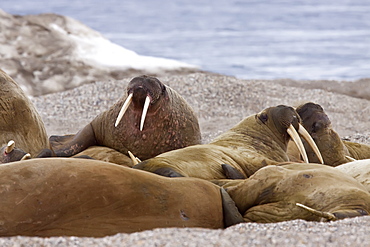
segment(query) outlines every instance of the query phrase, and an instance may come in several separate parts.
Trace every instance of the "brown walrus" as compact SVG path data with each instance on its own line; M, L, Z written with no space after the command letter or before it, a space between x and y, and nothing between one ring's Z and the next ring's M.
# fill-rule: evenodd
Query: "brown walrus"
M99 160L116 164L128 167L131 167L138 162L136 160L134 164L132 160L128 155L119 152L111 148L103 146L91 146L79 153L71 157L82 157L86 156L96 160Z
M223 186L235 202L240 212L243 216L245 222L258 222L263 223L284 221L298 219L302 219L310 221L325 221L365 215L369 215L370 209L370 195L363 185L362 185L352 177L332 167L325 165L313 164L294 163L278 166L269 166L262 168L246 180L226 180L214 181L215 183Z
M219 179L226 178L220 165L225 163L230 165L237 171L241 173L244 177L248 177L262 167L279 163L289 160L286 152L287 144L291 137L302 147L303 145L298 135L297 131L305 138L310 139L309 135L300 124L300 117L292 107L280 105L275 107L270 107L255 115L249 116L228 131L222 134L218 137L208 144L196 145L164 153L153 158L144 161L134 166L134 168L144 170L171 177L180 176L198 177L204 179ZM311 138L310 144L315 145Z
M143 160L150 158L167 151L192 145L201 143L201 136L197 117L191 108L187 103L179 94L169 87L163 84L157 78L146 76L141 76L133 78L128 85L126 95L115 104L108 110L99 115L90 123L75 135L59 136L51 136L50 141L57 156L61 156L66 157L74 155L93 145L99 145L112 148L126 155L130 150L139 158Z
M30 153L32 157L38 155L41 150L50 148L48 137L42 120L40 116L32 103L24 93L20 86L2 70L0 68L0 146L2 147L6 146L8 142L12 140L16 143L17 147L26 153Z
M362 160L358 160L346 163L335 167L337 169L353 177L365 187L370 194L370 159L364 159Z
M355 143L356 142L343 141L333 129L329 118L320 105L310 102L297 106L296 110L302 120L302 124L312 137L321 152L325 165L335 166L352 161L354 159L365 159L370 158L370 145ZM311 163L318 163L318 158L309 146L304 142L308 158ZM290 153L295 153L290 148ZM295 156L299 156L297 152Z
M215 184L204 180L192 178L180 178L172 179L102 161L70 158L49 158L47 159L33 159L5 164L0 167L0 180L1 188L0 193L2 204L0 208L0 236L13 236L17 235L46 237L53 236L82 236L99 237L121 233L128 233L162 227L187 227L222 228L243 221L234 203L224 190Z

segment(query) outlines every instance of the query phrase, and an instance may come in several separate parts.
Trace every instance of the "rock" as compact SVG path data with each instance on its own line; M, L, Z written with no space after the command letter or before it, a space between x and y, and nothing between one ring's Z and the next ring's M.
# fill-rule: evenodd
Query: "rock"
M97 32L71 18L55 14L45 14L20 16L6 13L0 9L0 68L9 74L14 80L18 82L27 95L35 96L70 89L86 83L104 80L115 80L130 76L136 76L140 74L150 74L156 76L168 73L182 73L193 72L199 70L194 66L169 59L140 56L134 52L112 43Z

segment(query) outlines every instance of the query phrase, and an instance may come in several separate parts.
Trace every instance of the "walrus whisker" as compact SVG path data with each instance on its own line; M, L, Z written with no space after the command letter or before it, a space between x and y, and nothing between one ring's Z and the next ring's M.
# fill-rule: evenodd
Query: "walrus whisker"
M150 98L148 95L145 100L145 101L142 114L141 118L140 127L140 131L142 131L146 115L149 107L150 102Z
M136 165L141 162L138 158L133 155L132 152L128 151L128 153L133 163L133 165Z
M5 148L5 153L8 154L13 151L13 150L15 146L15 142L12 140L10 140L7 145L6 150Z
M24 160L31 159L31 155L28 153L24 155L21 159L21 161Z
M299 127L298 132L307 142L311 147L318 158L320 160L321 164L324 164L324 162L321 154L316 144L306 129L300 124L299 123Z
M317 216L330 220L337 220L337 217L333 214L329 212L325 212L319 211L304 205L299 203L296 203L296 205L304 209Z
M115 123L115 127L117 127L121 120L128 107L132 101L133 93L130 93L128 96L121 109Z
M291 123L287 130L287 132L290 136L296 145L299 151L302 156L303 160L307 163L309 163L307 155L303 144L301 139L300 139L299 135Z

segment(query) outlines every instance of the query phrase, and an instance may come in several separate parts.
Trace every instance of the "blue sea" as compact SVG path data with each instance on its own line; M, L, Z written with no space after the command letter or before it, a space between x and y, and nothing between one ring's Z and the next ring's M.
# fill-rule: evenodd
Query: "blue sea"
M272 1L252 0L111 0L100 1L84 0L1 0L0 8L9 13L23 15L28 14L55 13L72 17L103 34L107 38L116 43L141 55L170 58L196 65L205 70L248 79L273 79L277 78L354 80L370 76L370 0L323 0L319 1L299 0Z

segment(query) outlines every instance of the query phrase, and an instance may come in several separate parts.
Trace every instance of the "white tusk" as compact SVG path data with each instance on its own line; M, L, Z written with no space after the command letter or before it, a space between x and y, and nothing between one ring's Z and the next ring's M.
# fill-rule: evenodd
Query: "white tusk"
M357 160L351 157L346 155L345 158L348 160L352 162L353 161L357 161Z
M290 136L296 145L300 152L302 156L304 161L307 163L309 163L307 155L303 144L302 141L299 136L297 132L291 123L287 130L287 132Z
M322 164L324 164L324 162L321 154L316 144L306 129L300 124L299 123L299 127L298 132L307 142L311 147Z
M12 140L10 140L7 145L6 150L5 148L5 153L8 154L13 151L13 150L15 146L15 142Z
M21 159L22 160L24 160L31 159L31 155L28 153L24 155Z
M328 219L329 220L337 220L337 217L333 214L329 212L325 212L319 211L304 205L299 203L296 203L296 205L304 209L317 216Z
M128 153L133 163L133 165L135 165L141 162L140 159L139 159L132 154L132 152L128 151Z
M145 101L142 114L141 118L140 127L140 131L142 131L146 115L149 107L150 102L150 98L148 95L145 100Z
M117 127L121 120L128 107L132 101L133 93L130 93L128 96L121 109L115 123L115 127Z

